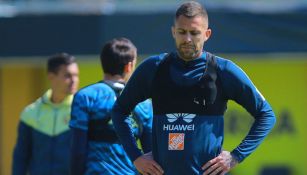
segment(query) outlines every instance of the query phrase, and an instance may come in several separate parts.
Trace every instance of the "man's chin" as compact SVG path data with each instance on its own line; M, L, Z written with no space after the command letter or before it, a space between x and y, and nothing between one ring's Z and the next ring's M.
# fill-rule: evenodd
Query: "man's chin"
M76 93L77 91L77 89L69 89L68 94L71 95Z
M192 60L196 58L195 54L187 53L181 53L180 56L183 60L188 61Z

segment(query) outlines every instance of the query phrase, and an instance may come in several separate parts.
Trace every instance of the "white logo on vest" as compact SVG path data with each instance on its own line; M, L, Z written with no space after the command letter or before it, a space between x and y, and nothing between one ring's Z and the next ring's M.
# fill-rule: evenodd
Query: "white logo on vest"
M168 122L172 123L176 122L179 118L181 118L187 123L192 123L194 118L196 117L196 114L182 113L174 113L172 114L166 114ZM163 126L163 130L166 131L194 131L194 124L164 124Z
M171 123L176 121L177 119L178 121L178 118L182 117L185 122L190 123L192 122L196 115L197 114L182 113L174 113L172 114L166 114L167 118L168 118L167 120Z

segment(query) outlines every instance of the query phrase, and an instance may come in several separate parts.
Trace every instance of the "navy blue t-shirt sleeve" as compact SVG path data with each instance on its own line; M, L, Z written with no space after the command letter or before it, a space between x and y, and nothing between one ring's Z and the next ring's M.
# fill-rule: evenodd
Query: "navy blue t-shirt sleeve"
M152 80L154 77L157 66L162 57L163 56L157 56L146 59L143 63L141 63L132 75L120 96L117 100L113 108L112 113L112 119L115 129L120 140L123 145L125 150L132 161L133 161L137 158L143 154L139 148L138 150L137 144L131 129L127 120L128 116L137 104L149 98L150 98L150 91Z
M29 167L29 163L31 158L32 142L31 132L32 134L32 128L25 124L24 122L20 121L18 128L18 136L16 145L14 150L13 159L13 163L12 174L15 175L26 175L28 171Z
M276 121L275 115L273 112L271 107L260 92L257 89L249 78L244 72L244 71L232 62L230 61L226 61L221 64L222 66L220 74L222 81L223 90L227 96L227 98L233 100L242 106L253 116L255 120L248 134L239 145L232 151L232 155L235 156L238 161L241 162L257 148L272 129Z

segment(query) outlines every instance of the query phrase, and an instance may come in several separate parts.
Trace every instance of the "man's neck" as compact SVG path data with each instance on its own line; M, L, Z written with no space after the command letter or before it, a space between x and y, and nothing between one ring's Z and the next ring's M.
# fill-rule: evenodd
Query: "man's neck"
M186 62L188 62L196 59L201 57L204 52L202 50L201 52L197 54L198 55L192 58L185 58L180 55L178 51L177 52L178 57Z
M65 98L66 96L67 95L57 94L53 92L52 91L51 99L50 99L52 103L57 104L61 103L61 101L62 103Z
M108 81L121 82L125 82L125 80L122 76L118 75L113 75L105 73L104 76L104 80Z

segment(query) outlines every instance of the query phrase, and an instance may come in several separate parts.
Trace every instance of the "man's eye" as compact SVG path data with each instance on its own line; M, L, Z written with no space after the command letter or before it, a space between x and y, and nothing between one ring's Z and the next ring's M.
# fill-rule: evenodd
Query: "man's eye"
M190 32L192 33L190 34L195 36L200 34L200 32Z

